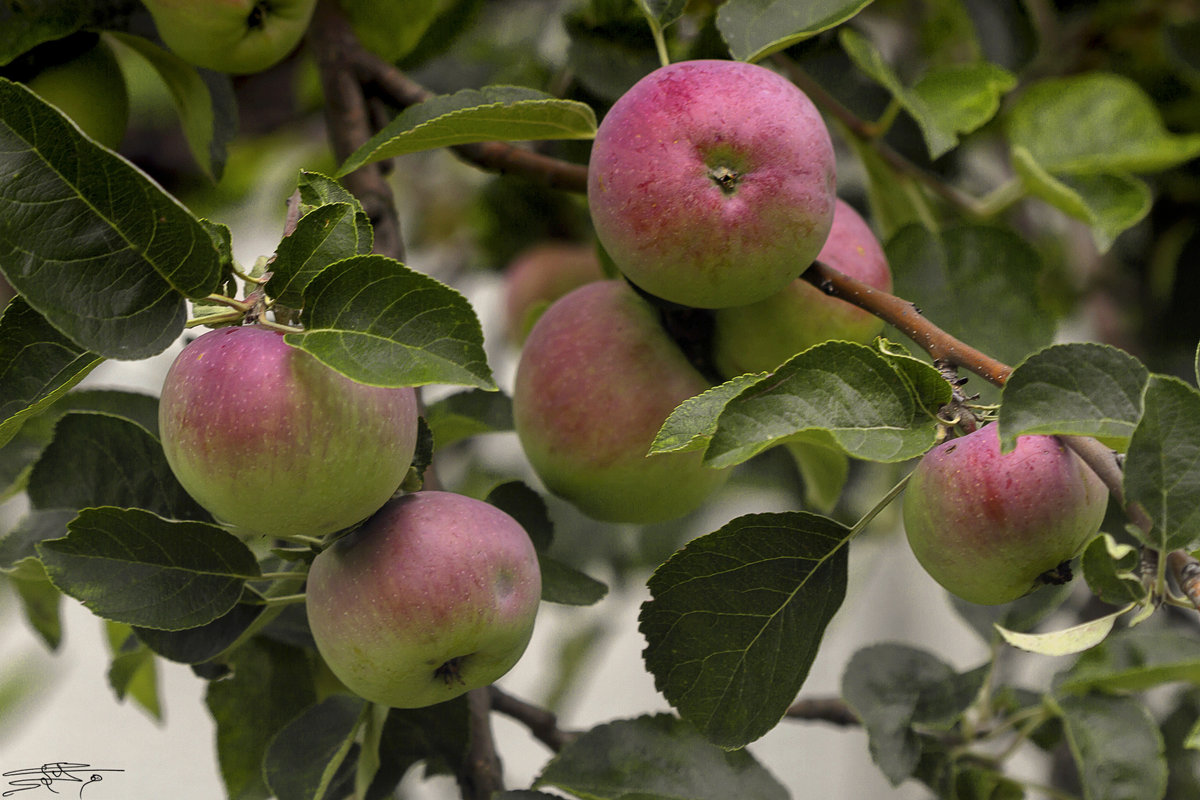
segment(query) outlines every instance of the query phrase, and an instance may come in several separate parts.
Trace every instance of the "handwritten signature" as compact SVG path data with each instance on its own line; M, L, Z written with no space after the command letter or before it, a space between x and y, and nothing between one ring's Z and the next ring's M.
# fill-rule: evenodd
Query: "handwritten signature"
M69 762L52 762L33 768L3 772L0 777L9 778L8 785L14 787L0 794L0 798L9 796L33 789L44 788L55 794L61 793L54 787L65 788L60 784L71 783L83 784L79 787L78 796L82 798L83 791L89 786L104 779L102 773L121 772L125 770L94 768L88 764Z

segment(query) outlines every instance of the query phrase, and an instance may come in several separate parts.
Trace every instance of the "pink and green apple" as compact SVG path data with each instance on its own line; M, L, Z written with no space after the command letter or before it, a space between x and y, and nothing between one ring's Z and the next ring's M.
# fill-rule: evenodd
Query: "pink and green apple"
M211 330L184 347L165 376L160 405L160 432L168 464L186 491L219 520L260 534L320 536L342 529L369 517L395 493L408 471L415 450L418 414L415 391L410 388L380 388L357 383L319 362L314 356L288 345L279 331L252 325Z
M399 708L423 707L448 700L471 689L489 685L508 672L522 656L531 637L540 600L541 580L536 552L525 530L513 517L485 502L450 492L421 491L391 500L361 527L338 540L315 557L307 580L306 603L309 624L318 649L332 673L351 691L372 702Z
M309 26L317 0L142 0L155 22L159 35L168 48L182 59L194 65L221 72L244 74L259 72L279 62L297 47Z
M718 309L714 313L713 356L718 371L726 377L752 372L771 371L796 354L831 338L867 344L883 329L883 322L877 317L843 300L826 295L806 280L797 278L780 291L761 301L743 306ZM853 207L839 198L829 236L816 259L882 292L892 291L892 273L883 248L866 222Z
M948 591L972 603L991 605L1005 603L1025 595L1081 551L1084 545L1098 532L1107 508L1108 491L1097 475L1056 436L1031 435L1018 438L1015 450L1002 455L995 424L940 444L924 455L909 478L903 503L903 519L910 548L925 570Z
M582 285L605 278L604 273L595 250L592 246L563 241L538 243L517 254L504 270L504 305L506 329L510 341L519 344L524 341L536 320L553 301Z
M802 272L820 252L834 218L835 158L829 133L816 107L798 87L768 68L735 61L699 60L671 64L646 75L612 106L598 128L589 162L587 196L596 234L615 264L633 283L649 293L686 306L713 308L752 303L776 293Z
M703 466L699 452L646 455L662 423L677 405L711 386L660 326L658 311L621 280L604 280L579 287L552 304L535 324L524 345L514 380L514 424L527 458L546 487L592 517L603 521L649 523L680 517L702 505L727 479L727 472Z

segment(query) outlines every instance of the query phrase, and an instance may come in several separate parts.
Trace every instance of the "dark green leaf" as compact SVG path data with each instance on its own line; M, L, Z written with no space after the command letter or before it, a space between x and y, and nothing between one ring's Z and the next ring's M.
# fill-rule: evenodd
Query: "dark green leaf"
M1084 696L1068 696L1058 701L1069 745L1077 766L1085 800L1162 800L1167 778L1163 739L1157 725L1145 707L1132 697L1091 694Z
M1115 172L1152 172L1170 168L1200 155L1200 134L1176 135L1167 131L1153 100L1132 79L1114 74L1092 72L1068 77L1047 79L1027 88L1013 108L1009 120L1009 137L1013 146L1024 148L1038 165L1053 173L1093 174Z
M355 760L352 756L357 747L353 742L364 707L364 700L347 695L333 695L303 712L278 732L269 745L262 765L267 784L279 800L330 800L344 796L348 783L352 781Z
M536 492L520 481L509 481L493 488L486 497L486 501L513 517L526 531L539 553L549 548L553 540L553 524L549 517L545 502Z
M1184 681L1195 684L1200 683L1200 642L1195 637L1171 631L1145 630L1139 627L1125 630L1108 638L1104 643L1080 655L1076 663L1061 675L1056 683L1059 692L1082 693L1091 690L1114 692L1140 691L1174 681Z
M303 290L316 274L334 262L356 255L363 255L370 252L374 240L369 226L364 230L360 223L361 208L347 203L332 203L315 208L301 217L292 233L280 242L270 266L272 277L266 287L266 292L280 304L292 308L300 308L303 303Z
M265 607L261 603L239 602L228 612L207 624L183 630L174 631L135 627L133 632L155 653L172 661L188 664L197 664L205 662L219 655L240 638L252 624L263 614Z
M220 181L226 161L226 146L236 133L236 104L229 77L223 74L207 71L203 73L174 54L142 36L113 32L113 36L144 59L165 84L174 102L181 126L191 153L196 162L213 182Z
M33 465L53 438L56 424L68 411L95 411L129 419L157 436L158 428L158 398L150 395L120 390L94 389L77 389L63 395L42 412L28 420L13 439L0 450L0 500L6 493L23 489Z
M934 720L956 719L969 704L982 684L982 674L974 673L955 690L957 676L952 668L928 652L897 644L880 644L866 647L855 653L846 666L842 681L842 696L862 720L868 735L870 752L875 763L893 785L897 785L914 773L921 755L921 743L913 724Z
M27 491L32 505L38 509L65 508L76 510L94 506L111 506L145 509L168 518L211 521L211 516L189 496L172 473L158 440L143 427L127 419L102 413L72 411L61 418L55 427L54 439L45 449L31 472Z
M0 569L7 570L19 569L19 563L24 559L37 559L37 543L48 539L59 538L65 534L68 523L77 515L77 509L65 508L42 510L33 509L21 518L17 525L0 539Z
M725 467L740 463L776 444L795 439L838 449L855 458L886 462L903 461L923 453L936 442L937 425L932 414L950 398L950 388L932 368L905 357L903 366L868 346L832 340L815 346L783 363L773 375L750 386L724 405L704 460L712 467ZM928 379L914 384L915 367L925 372ZM704 420L704 415L692 411L694 418ZM712 401L720 403L720 394L712 396Z
M1141 505L1155 524L1145 543L1165 552L1190 545L1200 537L1200 391L1175 378L1153 374L1149 380L1143 401L1144 412L1132 436L1125 461L1124 486L1127 502Z
M286 334L286 342L304 349L329 366L359 382L380 386L413 386L437 383L465 385L494 390L495 385L485 356L481 326L468 300L450 287L381 255L364 255L345 259L325 269L308 284L304 291L305 331Z
M679 19L684 14L687 4L687 0L638 0L639 5L651 20L661 28L665 28Z
M829 519L803 512L740 516L716 532L694 540L660 566L648 583L652 598L641 606L640 629L648 643L643 655L658 688L675 708L714 742L725 747L740 747L762 736L779 722L806 678L825 629L845 597L847 560L847 528Z
M1033 351L1050 344L1054 331L1053 319L1041 308L1039 282L1042 266L1041 256L1012 230L997 227L967 226L946 229L939 235L917 225L904 228L887 242L885 249L895 275L895 293L915 303L929 320L963 341L1004 362L1017 363Z
M671 452L706 449L717 429L720 416L726 405L748 387L761 381L769 373L749 373L729 380L685 401L676 408L662 425L649 449L651 453Z
M39 636L51 651L57 650L62 640L63 628L60 614L62 594L49 582L41 563L31 558L21 574L10 575L12 585L19 595L26 618L34 632ZM34 570L37 575L30 575Z
M472 389L450 395L427 406L425 410L425 418L432 431L435 448L440 449L469 437L486 433L511 431L513 426L511 397L503 392L494 392Z
M801 3L784 0L730 0L720 7L717 17L717 26L735 58L742 61L755 62L771 54L837 26L853 17L870 4L872 0L811 0Z
M75 385L104 359L85 350L63 336L21 298L17 297L9 302L0 316L0 445L8 444L28 418L39 413ZM18 476L14 475L9 480L14 482Z
M153 653L133 636L130 626L119 623L105 622L112 656L108 676L110 685L119 701L131 698L145 709L158 721L162 722L162 709L159 695L157 665Z
M465 695L452 700L420 709L390 709L384 724L379 746L380 766L367 794L368 800L390 798L395 785L412 765L424 761L426 774L455 774L467 758L470 734L469 710Z
M725 751L707 741L693 728L677 718L665 714L608 723L591 729L569 744L547 765L534 783L534 788L552 786L589 800L666 800L671 797L693 800L786 800L787 790L744 749Z
M1142 412L1142 395L1149 377L1148 369L1137 359L1114 347L1093 343L1073 343L1051 346L1032 354L1014 370L1003 390L999 423L1001 447L1006 452L1014 448L1017 436L1029 434L1066 434L1092 436L1119 450L1125 449Z
M1101 534L1090 542L1081 556L1080 563L1086 582L1093 593L1106 603L1116 606L1124 606L1129 603L1143 601L1146 597L1148 590L1141 580L1140 573L1141 557L1138 549L1130 545L1118 543L1110 534Z
M266 800L270 795L263 777L263 759L270 741L283 726L316 700L307 662L302 651L259 637L237 649L230 657L231 677L208 684L205 700L207 707L216 724L216 753L228 797L232 800Z
M0 200L0 269L17 291L55 327L84 348L111 358L138 359L162 352L182 332L185 314L184 296L201 297L213 291L222 279L220 257L205 227L177 201L127 161L84 138L68 120L21 85L0 79L0 176L6 188Z
M605 584L570 566L549 556L539 553L539 565L541 572L542 588L541 599L546 602L579 606L591 605L600 601L608 593L608 588Z
M339 175L344 175L366 164L418 151L486 141L520 141L554 139L589 139L595 135L597 118L591 108L580 102L560 99L529 88L510 86L490 86L479 90L465 89L450 95L436 96L406 109L349 157L339 170Z
M149 628L176 630L207 624L229 612L241 597L246 578L258 577L259 569L252 552L235 536L212 525L191 521L170 521L140 509L84 508L68 526L67 537L41 542L36 549L54 586L78 600L99 617Z

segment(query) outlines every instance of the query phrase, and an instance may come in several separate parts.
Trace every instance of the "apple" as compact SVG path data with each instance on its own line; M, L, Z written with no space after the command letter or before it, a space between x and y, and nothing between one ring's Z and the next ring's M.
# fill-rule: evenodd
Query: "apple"
M495 681L516 665L530 640L540 600L541 580L537 555L528 534L514 518L484 501L449 492L425 490L393 499L358 529L333 543L314 558L307 580L306 606L310 628L318 650L334 675L353 692L370 701L391 707L412 708L432 705Z
M217 329L204 334L185 347L168 370L163 386L159 412L160 432L168 464L186 491L218 519L253 532L276 536L322 536L360 522L378 509L397 491L411 464L416 444L418 409L413 388L383 388L360 384L327 367L310 354L286 344L280 331L252 325Z
M246 74L259 72L283 60L300 42L308 28L317 0L142 0L154 20L160 36L169 49L184 60L196 66L233 74Z
M109 149L118 149L124 137L129 119L129 101L125 79L111 46L101 37L94 44L70 60L43 68L26 83L27 87L45 101L55 106L79 126L86 135Z
M727 480L727 471L704 467L699 451L646 456L648 449L666 417L681 402L710 388L710 383L696 370L661 326L658 311L622 280L604 280L579 287L552 304L535 324L522 349L514 379L513 408L515 429L529 462L545 486L596 520L645 523L677 518L699 506Z
M882 331L883 323L879 318L845 301L825 294L806 280L798 277L780 291L765 299L748 305L717 309L714 313L713 358L718 371L727 377L753 372L771 371L796 354L830 338L868 344ZM836 203L832 229L816 259L879 290L891 293L892 275L884 250L866 222L853 207L839 198Z
M974 604L995 605L1018 599L1043 582L1062 582L1054 576L1098 532L1107 508L1108 490L1091 469L1055 436L1031 435L1019 437L1014 451L1001 454L996 424L937 445L923 456L909 478L903 503L904 526L912 551L925 570L948 591Z
M524 341L537 318L555 300L581 285L606 278L595 250L592 246L562 241L538 243L520 252L507 266L504 273L504 304L506 329L509 340L518 344Z
M587 196L596 234L617 267L636 285L651 294L686 306L713 308L752 303L772 295L796 278L817 256L833 222L835 194L835 157L829 133L815 106L799 88L768 68L735 61L698 60L675 63L658 69L641 79L612 106L597 130L589 162Z

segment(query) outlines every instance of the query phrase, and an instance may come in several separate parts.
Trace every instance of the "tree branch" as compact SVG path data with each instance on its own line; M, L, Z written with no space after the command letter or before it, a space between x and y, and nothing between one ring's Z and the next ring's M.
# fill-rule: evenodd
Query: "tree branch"
M551 188L585 194L587 185L587 166L562 160L504 142L486 142L460 145L450 148L461 160L487 171L502 174L518 175L535 180ZM358 47L350 56L358 78L378 92L391 104L403 109L429 99L435 95L391 64Z
M470 744L466 759L457 776L461 794L463 800L489 800L495 792L503 791L503 769L495 747L495 743L490 723L491 702L488 687L469 690L467 696L470 718Z
M832 697L828 698L810 698L797 700L786 710L785 717L789 719L812 721L821 721L840 726L847 727L861 725L861 721L856 713L840 698Z
M334 156L340 163L373 135L370 110L353 65L355 57L362 49L348 23L334 3L323 0L318 5L308 35L308 40L317 62L325 100L324 109L328 133ZM374 251L399 260L404 260L404 246L392 191L379 164L369 164L345 176L343 182L347 189L359 199L374 228Z
M577 734L559 729L556 715L548 710L513 697L493 685L490 689L491 708L525 725L536 738L556 753L576 738Z

